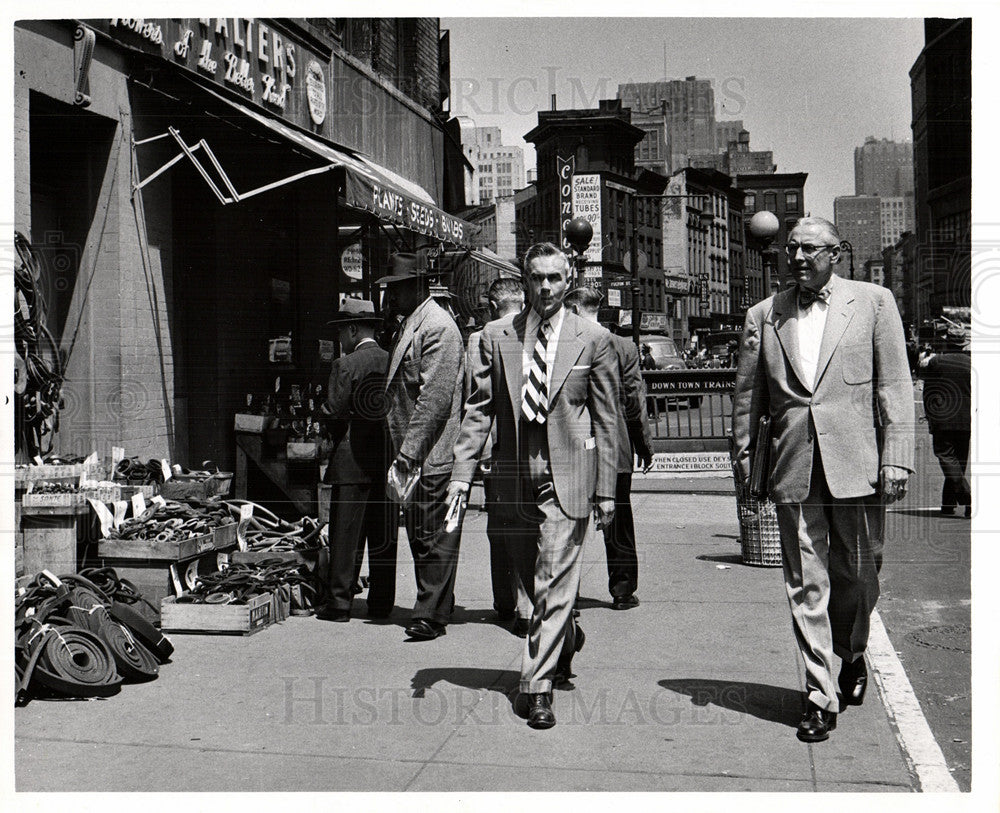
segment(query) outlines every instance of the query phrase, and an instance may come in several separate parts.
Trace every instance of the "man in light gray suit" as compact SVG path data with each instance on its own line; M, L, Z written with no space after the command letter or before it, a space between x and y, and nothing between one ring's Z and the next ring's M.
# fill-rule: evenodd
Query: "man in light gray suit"
M401 481L417 469L421 475L403 515L413 557L417 586L417 597L407 635L416 640L431 640L444 634L452 612L460 533L442 533L447 508L446 492L452 469L452 448L458 433L463 387L463 343L454 319L430 297L426 276L418 270L416 254L398 254L393 257L393 273L377 281L388 286L390 311L405 317L391 352L386 378L387 419L395 457L390 472Z
M534 603L522 659L520 690L528 698L528 726L545 730L556 724L550 698L554 680L569 677L572 656L582 648L585 638L571 615L581 577L581 553L588 517L593 509L600 529L613 517L616 478L618 405L615 355L606 330L567 311L563 306L569 268L566 256L552 243L537 243L527 251L524 264L530 307L517 315L486 324L472 375L472 386L455 451L455 464L448 494L467 491L492 423L497 422L492 465L498 503L515 521L508 537L518 577Z
M756 444L759 417L771 416L769 496L776 504L786 586L797 641L805 666L808 703L796 735L808 743L826 740L837 723L839 683L843 705L860 705L867 686L865 659L870 616L879 595L878 576L882 561L884 506L902 497L913 466L914 406L903 328L894 298L887 288L839 277L832 272L841 255L840 239L834 224L820 218L802 218L790 233L787 248L790 269L797 283L752 307L747 313L739 359L732 421L737 459L743 477L748 479ZM834 681L834 653L843 660L839 675Z

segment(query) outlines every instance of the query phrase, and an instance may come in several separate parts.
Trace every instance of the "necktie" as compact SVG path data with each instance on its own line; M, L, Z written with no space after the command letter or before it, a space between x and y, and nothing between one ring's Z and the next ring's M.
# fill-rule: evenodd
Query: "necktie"
M815 301L819 300L828 303L831 291L826 288L820 291L814 291L806 287L798 286L798 298L799 306L804 309L808 309Z
M540 424L545 424L547 412L547 372L546 355L548 336L551 326L546 319L539 326L537 337L522 400L522 414L528 422L535 421Z

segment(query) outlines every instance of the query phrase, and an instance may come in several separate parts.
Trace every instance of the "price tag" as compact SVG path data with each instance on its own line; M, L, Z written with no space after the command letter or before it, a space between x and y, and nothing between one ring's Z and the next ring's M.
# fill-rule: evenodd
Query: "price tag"
M171 563L169 569L170 577L175 591L175 595L179 596L183 594L184 592L183 586L179 575L177 565L176 563Z
M237 539L240 551L248 551L248 546L245 535L251 519L253 515L253 504L245 504L240 506L240 517L237 529Z
M158 507L162 507L166 505L166 500L160 495L155 495L151 498L151 502Z
M229 566L229 554L226 552L218 552L216 562L217 566L217 570L221 571L227 569Z
M114 518L108 508L102 502L88 497L88 501L94 510L98 518L101 528L101 533L103 538L107 538L110 534L111 530L114 525Z
M43 460L39 455L35 455L33 458L33 462L37 465L42 466L40 465L44 465L44 461Z
M161 459L160 462L163 475L164 479L164 482L168 481L172 476L172 472L170 467L166 459Z
M146 510L145 498L141 492L138 492L131 497L133 517L137 518L143 514Z
M125 451L123 447L118 447L112 446L112 470L115 470L120 462L124 459Z
M194 590L198 579L198 560L196 559L190 562L186 568L184 580L188 590Z
M113 523L115 529L119 528L125 518L129 505L128 501L124 500L120 500L113 503L114 514Z

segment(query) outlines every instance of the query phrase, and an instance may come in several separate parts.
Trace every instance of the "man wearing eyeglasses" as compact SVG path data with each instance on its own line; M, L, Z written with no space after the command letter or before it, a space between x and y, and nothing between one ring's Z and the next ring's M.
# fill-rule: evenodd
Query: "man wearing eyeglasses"
M903 497L913 465L913 393L900 317L892 292L878 285L840 278L833 272L842 255L836 226L822 218L802 218L791 232L786 249L794 285L755 305L747 313L739 357L733 414L736 457L742 476L748 480L761 416L771 417L769 498L776 504L786 587L797 643L805 665L807 707L796 734L805 743L826 740L835 726L840 705L861 705L868 684L865 659L870 616L879 595L878 576L882 560L884 506ZM842 661L835 681L834 654Z

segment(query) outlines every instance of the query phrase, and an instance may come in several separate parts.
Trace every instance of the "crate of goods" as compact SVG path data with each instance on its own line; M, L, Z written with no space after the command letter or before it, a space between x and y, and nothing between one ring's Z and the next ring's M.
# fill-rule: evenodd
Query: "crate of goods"
M84 473L84 464L61 464L21 465L15 466L15 485L19 487L26 487L29 482L44 481L61 482L66 481L77 482Z
M239 413L235 414L235 431L259 434L263 433L269 426L271 421L271 416Z
M173 561L188 559L216 549L216 538L214 533L210 532L184 538L174 537L167 539L116 538L110 537L101 540L98 545L98 556L105 557L147 559L159 559Z
M236 546L237 542L237 531L238 523L234 522L226 525L216 526L213 530L215 548L222 549Z
M204 500L214 496L227 495L230 489L233 473L220 471L208 476L200 475L175 475L161 485L160 492L164 498L172 500Z
M84 502L84 495L78 492L46 493L37 493L29 491L24 494L22 503L25 508L36 508L59 507L72 508L82 506Z
M168 596L161 601L160 608L161 630L173 632L191 632L244 635L255 633L271 624L274 618L274 594L269 591L250 598L243 604L188 603L183 601L179 602L175 596Z

